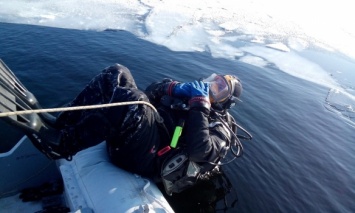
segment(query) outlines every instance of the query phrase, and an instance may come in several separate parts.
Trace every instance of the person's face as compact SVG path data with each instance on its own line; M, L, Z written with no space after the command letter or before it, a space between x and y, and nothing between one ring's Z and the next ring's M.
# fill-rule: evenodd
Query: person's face
M227 81L221 76L217 75L216 74L212 80L211 78L210 85L210 98L211 102L222 102L226 100L230 95L230 93Z

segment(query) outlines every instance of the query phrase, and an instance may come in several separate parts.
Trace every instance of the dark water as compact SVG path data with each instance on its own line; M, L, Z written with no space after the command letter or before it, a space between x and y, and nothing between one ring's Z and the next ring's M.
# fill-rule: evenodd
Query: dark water
M242 80L244 89L242 97L243 102L231 111L238 121L255 136L253 141L244 143L244 156L223 168L233 185L233 192L227 197L230 205L237 193L238 201L236 205L228 208L227 212L355 212L355 129L337 114L328 110L325 106L325 100L329 89L291 76L274 68L260 68L240 62L213 58L208 53L173 52L166 48L140 39L125 31L105 31L101 32L72 30L0 23L0 56L15 73L28 89L34 93L44 108L61 106L70 101L85 85L92 77L105 67L115 63L120 63L130 68L140 88L145 88L150 82L167 77L180 81L190 81L215 72L236 74ZM17 132L8 132L12 129L1 123L1 151L8 150L21 135ZM311 52L310 57L330 62L334 56ZM217 204L218 208L224 208L222 201Z

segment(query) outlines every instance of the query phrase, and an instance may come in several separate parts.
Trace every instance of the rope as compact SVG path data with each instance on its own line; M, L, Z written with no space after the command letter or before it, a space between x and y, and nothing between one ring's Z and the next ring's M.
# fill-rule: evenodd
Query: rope
M157 113L157 111L156 109L151 103L143 101L128 101L130 102L125 102L113 103L96 105L84 106L67 107L55 108L41 109L31 110L27 110L11 112L2 112L0 113L0 117L5 117L15 115L19 115L37 113L53 112L68 111L80 110L89 109L93 109L107 107L121 106L138 104L142 104L147 105L150 107Z

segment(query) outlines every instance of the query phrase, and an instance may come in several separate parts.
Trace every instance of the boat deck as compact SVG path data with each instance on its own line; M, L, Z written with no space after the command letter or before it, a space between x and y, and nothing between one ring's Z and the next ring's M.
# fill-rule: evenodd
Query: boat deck
M0 199L0 209L6 209L6 212L16 213L29 212L37 212L42 210L43 209L42 204L40 201L32 202L22 202L22 201L19 197L20 194L17 194L12 196L3 198Z

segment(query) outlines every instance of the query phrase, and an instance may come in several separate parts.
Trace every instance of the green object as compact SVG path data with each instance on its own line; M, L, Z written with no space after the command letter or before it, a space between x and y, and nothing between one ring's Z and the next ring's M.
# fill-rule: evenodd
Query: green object
M178 141L181 135L184 124L184 120L180 120L178 126L176 126L170 145L170 147L175 148L176 148Z
M178 126L176 126L172 139L170 145L172 148L176 148L178 141L182 131L182 127Z

